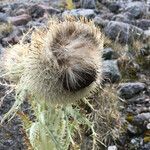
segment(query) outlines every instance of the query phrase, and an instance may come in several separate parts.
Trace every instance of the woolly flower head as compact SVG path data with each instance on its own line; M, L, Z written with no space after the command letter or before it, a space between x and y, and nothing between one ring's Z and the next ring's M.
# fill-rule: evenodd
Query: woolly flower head
M5 70L9 72L8 76L10 80L15 81L19 85L23 86L28 92L38 98L38 99L47 101L51 103L63 103L74 102L88 95L95 90L97 85L100 83L101 79L102 62L101 57L101 50L103 46L103 38L100 30L96 27L92 21L89 21L84 18L80 19L68 18L62 21L55 19L50 19L48 23L46 28L37 29L32 33L31 40L31 44L24 44L21 42L10 49L4 56Z

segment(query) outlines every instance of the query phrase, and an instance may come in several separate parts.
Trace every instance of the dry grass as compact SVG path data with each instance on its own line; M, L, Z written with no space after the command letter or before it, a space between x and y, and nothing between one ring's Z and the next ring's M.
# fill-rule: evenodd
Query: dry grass
M150 38L146 37L140 40L138 39L133 40L133 42L129 44L123 45L116 41L114 41L107 37L105 37L104 44L104 46L105 48L110 47L118 54L118 65L122 76L122 80L123 82L128 81L134 81L138 79L137 72L139 71L139 67L143 68L141 69L145 69L148 67L149 63L149 58L148 56L144 56L141 52L141 49L145 48L147 52L150 45Z
M90 115L89 113L90 120L93 122L94 126L94 130L96 134L96 136L95 149L99 150L99 147L107 147L112 141L115 142L118 137L119 139L119 136L122 131L121 124L122 126L121 116L119 110L120 103L119 102L119 97L117 96L116 89L110 86L107 86L99 92L95 96L93 100L91 100L91 105L93 109L91 113Z

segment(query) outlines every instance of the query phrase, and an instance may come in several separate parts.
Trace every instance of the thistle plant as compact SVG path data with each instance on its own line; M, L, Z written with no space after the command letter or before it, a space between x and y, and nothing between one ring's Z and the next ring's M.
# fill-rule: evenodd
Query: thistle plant
M32 34L31 39L31 43L25 43L24 39L17 44L13 46L3 54L2 62L4 67L2 75L6 79L11 81L16 94L16 101L10 110L3 118L2 122L9 118L11 118L16 114L21 118L28 140L30 142L29 149L42 150L55 150L80 149L82 142L76 141L76 138L82 141L83 136L82 133L85 129L82 126L90 130L93 143L92 148L94 150L98 140L95 128L95 123L91 119L82 109L84 105L78 105L82 102L79 100L83 100L94 113L95 111L93 104L86 98L94 94L100 85L101 80L102 62L101 58L103 45L103 36L98 28L94 25L93 21L89 21L84 18L77 19L70 17L68 17L62 21L53 18L49 20L46 28L35 29ZM29 117L21 113L19 109L23 102L27 98L34 112L36 119L30 121ZM106 123L111 120L106 120Z

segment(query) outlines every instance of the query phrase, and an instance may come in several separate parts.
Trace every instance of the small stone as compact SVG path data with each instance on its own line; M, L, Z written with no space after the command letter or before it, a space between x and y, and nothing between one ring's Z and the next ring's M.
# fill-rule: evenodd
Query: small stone
M133 134L137 134L138 132L137 127L130 124L129 123L127 128L129 132Z
M39 27L44 27L44 23L39 22L35 21L31 21L27 23L26 26L27 28L36 27L34 26Z
M2 45L0 43L0 55L4 49ZM0 85L0 89L1 91L1 87Z
M13 143L13 141L11 140L6 140L6 142L5 140L3 144L7 146L11 146Z
M147 127L148 130L150 130L150 123L148 123L146 127Z
M150 27L150 20L148 19L142 19L136 22L136 26L137 26L142 29L144 30L148 30Z
M104 60L109 60L117 58L117 54L115 52L112 48L106 48L104 49L103 50L103 54L102 58L104 58Z
M150 30L145 30L144 33L146 39L148 40L149 39L150 41Z
M100 15L102 19L107 20L112 20L112 19L114 15L115 14L108 12L106 12Z
M20 38L11 34L11 35L7 37L2 39L2 45L5 47L9 45L10 44L12 44L13 45L18 43L20 39Z
M111 12L115 13L119 13L120 7L121 9L121 4L116 2L114 2L110 3L110 5L108 7Z
M16 15L18 16L24 14L28 13L26 12L28 11L22 8L18 10L17 9Z
M131 143L133 148L139 148L140 146L140 140L142 139L138 138L133 138L135 139L131 139Z
M118 14L114 16L113 16L111 20L116 21L122 22L130 24L134 21L133 20L128 13L121 13L119 14Z
M142 113L135 116L133 122L137 125L141 125L146 124L150 122L150 113L148 112L144 113Z
M6 5L2 5L1 12L9 14L11 11L11 6L8 4L4 4Z
M101 28L103 28L107 25L109 21L107 20L102 19L100 16L96 16L94 19L94 23Z
M95 13L93 9L84 9L80 8L82 9L74 9L70 11L66 10L68 11L64 11L62 15L65 16L69 15L77 17L81 17L82 16L90 19L95 17L96 14Z
M115 60L106 60L104 61L103 62L103 78L105 82L112 82L110 83L118 82L120 80L121 76L121 75L118 68L117 61Z
M114 144L114 146L110 146L109 145L108 150L117 150L117 148Z
M111 59L113 54L113 50L110 48L107 48L103 49L103 56L101 56L105 59L103 60Z
M2 39L2 42L3 46L8 46L8 44L17 44L19 42L20 38L22 35L26 30L24 27L25 26L17 26L19 27L14 27L13 32L8 36Z
M28 14L24 14L22 15L11 17L9 17L9 22L16 26L24 25L28 23L31 19L31 15L30 17Z
M130 83L123 83L119 85L119 89L118 92L119 96L125 99L128 99L133 97L137 94L143 91L146 87L147 86L143 83L138 82L132 83L128 82Z
M141 49L140 52L141 55L146 56L150 55L150 49L147 45L147 47Z
M8 20L8 15L4 14L6 13L1 13L0 11L0 22L7 22Z
M144 145L142 149L143 150L150 150L150 142L145 144Z
M52 7L50 7L45 5L39 4L38 4L31 6L29 9L29 13L32 17L33 18L38 18L43 17L46 12L50 14L50 15L55 14L57 14L61 12L59 10Z
M132 98L128 99L128 103L133 104L145 104L149 102L150 102L150 100L148 96L144 95L141 96L137 95ZM145 108L143 107L142 107L143 109Z

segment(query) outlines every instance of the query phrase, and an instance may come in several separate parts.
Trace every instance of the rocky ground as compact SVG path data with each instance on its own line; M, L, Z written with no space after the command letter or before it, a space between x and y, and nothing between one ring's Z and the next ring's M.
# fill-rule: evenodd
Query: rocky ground
M127 129L125 134L122 135L116 143L116 145L109 145L108 150L150 150L150 1L138 1L134 0L129 2L125 1L120 1L112 2L105 0L98 0L96 4L93 0L76 0L74 3L74 9L68 10L66 9L73 6L69 6L62 0L52 0L34 1L24 0L21 2L13 0L15 1L0 1L0 53L4 51L9 45L18 43L22 36L32 27L37 27L44 26L48 19L49 15L56 15L60 17L69 14L76 16L84 16L90 19L93 19L96 25L99 26L104 33L108 38L106 41L103 56L104 60L103 65L103 73L105 77L105 83L110 84L114 84L115 86L121 101L123 101L124 105L121 109L122 115L126 120L125 124ZM16 116L13 121L2 126L0 124L0 150L21 150L25 149L24 140L25 140L20 121ZM0 101L0 117L9 110L14 101L13 96L8 95L8 96ZM3 97L7 90L4 86L0 86L0 96ZM29 107L24 103L23 111L28 111ZM30 37L27 41L30 42Z

